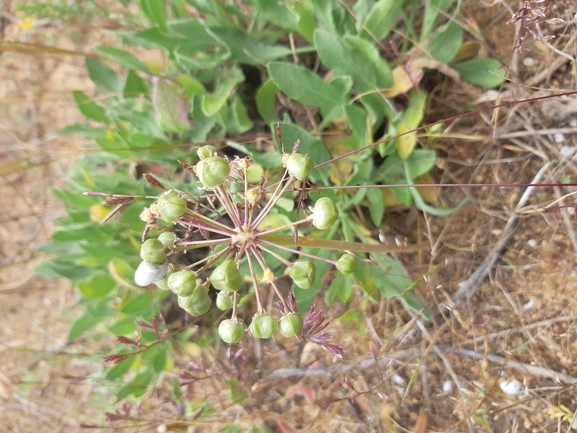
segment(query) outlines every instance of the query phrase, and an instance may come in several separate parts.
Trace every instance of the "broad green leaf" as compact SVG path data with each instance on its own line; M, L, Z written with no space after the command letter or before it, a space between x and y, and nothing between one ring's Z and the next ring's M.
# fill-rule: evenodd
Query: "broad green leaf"
M117 92L121 90L122 85L120 80L116 73L107 65L105 63L94 57L87 57L85 61L86 67L90 78L100 91L113 91Z
M153 370L147 370L137 376L132 382L122 387L115 395L118 400L124 399L125 398L132 394L136 397L142 396L146 391L148 385L151 381L153 377Z
M328 112L333 108L346 102L344 95L336 95L332 90L331 86L320 77L309 70L291 63L279 62L273 62L268 65L269 75L276 86L288 96L300 102L308 105L320 107L324 112Z
M84 135L86 137L91 138L100 136L104 136L106 132L105 128L94 127L92 126L75 123L58 130L54 133L61 134L69 134L76 133Z
M183 96L174 83L158 79L154 82L153 87L152 101L158 121L162 128L168 132L182 132L189 129L188 116L188 110L185 106L186 102L183 100Z
M40 265L36 267L35 272L49 278L65 278L74 282L85 279L89 276L94 273L94 270L88 267L75 265L68 263L62 263L47 261L43 261Z
M454 69L458 71L465 79L473 84L488 88L493 88L498 86L503 82L505 75L505 71L498 60L490 58L484 59L473 59L452 65Z
M118 320L113 324L108 327L108 330L112 333L116 335L128 335L132 334L136 331L137 327L134 320L134 317L127 318L122 318Z
M380 189L376 188L369 188L366 192L366 196L370 204L369 211L373 224L378 228L381 224L384 216L385 210L382 193Z
M147 86L143 79L133 70L129 70L127 76L123 91L124 98L136 97L141 94L148 96L149 91Z
M436 24L437 19L441 12L446 12L449 8L453 4L455 0L427 0L425 3L425 10L421 29L420 40L422 42L426 40L434 29Z
M360 34L363 39L380 41L386 38L399 15L398 12L401 7L403 2L396 0L379 0L372 8L366 17L360 30Z
M122 376L130 370L130 368L135 360L136 356L129 356L129 357L120 362L108 371L106 378L109 379L114 379L118 378Z
M79 282L78 285L79 290L86 296L91 297L101 297L106 295L119 285L108 273L103 275L97 275L93 277L86 281Z
M170 30L181 34L185 36L189 43L194 43L204 47L203 49L206 49L212 45L219 44L218 37L212 33L206 24L199 19L195 18L189 19L172 21L169 25Z
M90 99L84 92L80 91L73 91L73 97L79 109L87 118L100 122L104 123L108 123L109 121L108 117L104 108Z
M436 158L436 154L434 151L426 149L415 149L411 154L405 161L404 163L406 167L410 167L411 178L415 179L429 172L434 166Z
M67 339L71 340L76 338L86 331L93 327L101 321L103 317L98 317L91 314L87 312L85 312L75 321L70 330Z
M346 105L344 109L350 129L352 130L353 134L359 141L361 146L365 146L371 143L370 142L367 127L368 114L365 109L362 108L355 105Z
M297 27L299 32L308 42L313 43L313 38L314 32L318 25L312 14L299 2L295 2L293 7L295 12L298 16L298 20Z
M194 77L187 75L183 74L179 74L178 79L184 89L191 98L194 95L201 95L206 94L206 89L200 81Z
M449 63L455 56L458 52L461 46L463 38L463 30L456 22L451 22L446 28L433 39L429 45L428 50L431 56L437 60L444 63Z
M275 0L256 0L256 5L259 15L277 26L288 30L294 32L297 26L297 18L287 7L284 2L279 2Z
M141 5L143 10L148 17L152 23L159 25L160 29L166 30L166 23L167 17L165 0L141 0Z
M268 78L259 88L256 93L256 103L257 109L260 115L267 124L270 124L276 120L274 109L277 97L276 96L278 89L272 80Z
M393 83L392 73L387 63L382 58L377 48L371 43L357 36L348 35L344 37L344 41L352 59L357 68L361 67L365 71L365 77L371 84L381 88L385 88L390 87Z
M215 92L204 96L203 103L203 111L207 116L211 116L219 112L228 99L231 93L236 87L240 83L244 81L244 74L237 68L232 68L220 77L217 83Z
M409 105L403 114L399 122L397 133L400 134L406 134L397 138L397 150L400 157L404 159L408 157L413 151L416 144L416 132L409 132L418 127L422 120L424 113L426 98L424 91L414 89L410 92L409 101Z
M147 311L151 309L156 298L156 293L142 293L133 299L124 306L121 311L123 313L131 313L142 312Z
M147 48L161 48L171 52L180 47L185 46L192 52L199 52L208 49L209 45L203 40L190 39L180 35L172 33L170 34L164 32L158 28L155 27L132 34L123 34L124 39L128 42L134 45L143 46Z
M166 347L161 347L156 356L153 363L153 368L156 373L160 373L165 368L167 359L167 351Z
M124 50L102 45L95 48L95 52L96 51L105 56L111 60L117 63L130 69L140 70L146 72L151 72L146 64L139 60L132 54Z
M229 108L228 113L227 131L231 133L242 134L248 131L253 127L253 123L250 119L248 115L244 104L239 94L237 92L234 96Z

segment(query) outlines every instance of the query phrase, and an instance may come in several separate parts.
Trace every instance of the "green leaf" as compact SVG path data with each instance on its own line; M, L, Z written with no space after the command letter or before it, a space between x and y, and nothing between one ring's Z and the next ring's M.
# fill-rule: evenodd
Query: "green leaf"
M99 90L104 91L113 91L117 92L120 91L122 85L120 79L114 71L103 62L93 57L86 57L85 63L90 78Z
M493 88L498 86L503 82L505 75L505 71L499 61L491 58L485 59L473 59L452 65L464 78L473 84L488 88Z
M167 350L165 347L161 347L154 360L153 367L153 368L156 373L159 373L164 370L165 366L166 366L167 356Z
M108 371L106 378L109 379L114 379L118 378L122 376L129 371L136 357L134 356L129 356L129 357L120 362Z
M232 102L228 111L227 131L231 133L242 134L248 131L253 128L253 123L250 119L248 115L244 104L239 94L238 93L234 95Z
M142 396L146 391L148 385L151 381L153 377L153 370L147 370L140 374L130 383L121 388L116 394L116 398L120 400L132 394L136 397Z
M78 287L81 292L86 296L91 297L101 297L106 295L118 286L115 280L108 274L102 275L97 275L89 279L89 280L78 283Z
M86 331L93 327L101 321L103 317L98 317L91 314L87 312L85 312L75 321L70 330L67 338L70 340L76 338Z
M94 273L93 269L68 263L61 263L50 261L45 261L35 268L35 272L46 277L53 278L65 278L74 282L85 279L89 276Z
M433 39L429 45L428 49L431 56L437 60L444 63L449 63L455 56L458 52L461 46L463 38L463 29L455 22L451 22L448 26Z
M318 25L312 14L299 2L294 2L294 11L298 16L298 20L297 27L299 32L308 42L313 43L313 38L314 32Z
M436 158L436 152L431 150L425 149L415 149L411 154L404 162L405 167L410 167L411 178L415 179L429 172L434 166Z
M143 312L147 311L151 309L156 298L156 293L144 293L137 296L129 302L122 308L121 313L132 313Z
M90 125L87 125L75 123L58 130L54 133L61 134L69 134L76 133L84 135L86 137L91 138L100 136L104 136L106 132L105 128L94 127Z
M414 89L410 91L409 101L409 105L400 119L397 131L398 134L404 134L396 139L397 147L397 151L400 157L404 159L408 157L413 151L416 145L416 132L409 132L418 127L423 118L426 99L426 94L421 90L418 91Z
M147 86L143 79L133 70L129 70L127 76L123 92L124 98L136 97L141 94L148 96L149 91Z
M260 115L267 124L273 123L276 119L276 117L274 113L274 109L276 101L276 96L278 89L272 80L268 78L259 88L256 93L256 103L257 109Z
M378 228L381 224L383 219L385 210L384 206L383 197L381 190L377 188L369 188L366 192L366 196L370 203L369 212L374 225Z
M141 0L141 6L144 13L145 13L152 23L159 25L159 27L166 31L166 23L167 17L165 0Z
M133 333L137 330L134 320L134 316L129 318L123 318L116 321L115 323L108 327L109 331L116 335L128 335Z
M393 26L399 14L398 14L403 2L396 0L380 0L374 5L364 21L360 35L365 39L380 41L386 38Z
M206 94L206 89L200 81L194 77L182 74L178 74L178 79L181 84L188 95L191 97L195 95L202 95Z
M207 116L211 116L219 112L226 102L232 92L238 84L244 81L244 74L237 68L232 68L232 69L223 74L219 79L216 85L216 89L214 93L206 95L203 100L203 111Z
M281 62L273 62L268 65L269 76L277 87L288 96L302 103L313 106L320 107L324 112L328 112L333 108L346 102L344 95L338 95L333 92L331 86L320 77L309 70L291 63Z
M108 117L104 108L98 104L92 101L84 92L80 91L73 91L73 97L79 109L87 118L100 122L104 123L108 123L109 121Z
M260 15L265 19L279 27L294 32L297 26L297 18L287 7L284 3L273 0L256 0L256 5L259 16Z
M153 87L152 101L158 121L164 131L179 133L189 129L188 116L188 110L185 106L185 101L183 101L183 97L174 83L163 80L155 80Z
M348 35L344 37L344 41L353 61L357 68L362 68L365 74L365 78L373 85L375 85L379 88L384 88L392 86L393 82L392 73L388 65L382 58L377 48L371 43L357 36Z
M426 40L434 29L436 25L436 22L440 12L444 12L448 10L450 6L454 3L454 0L428 0L425 4L425 11L423 19L421 30L420 41L422 42Z
M148 66L139 60L132 54L124 50L102 45L95 48L96 51L110 59L115 62L130 69L141 70L139 71L150 72Z

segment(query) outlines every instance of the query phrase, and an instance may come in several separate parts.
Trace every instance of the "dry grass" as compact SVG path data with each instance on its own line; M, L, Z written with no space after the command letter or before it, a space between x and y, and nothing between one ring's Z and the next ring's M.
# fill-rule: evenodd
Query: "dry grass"
M355 326L335 320L331 329L338 343L348 350L342 362L308 345L295 345L283 339L270 343L251 343L232 365L223 345L203 354L206 375L227 371L185 388L186 405L168 400L162 390L144 398L145 422L131 431L184 431L194 423L198 431L213 431L235 419L245 431L257 421L278 431L403 431L424 432L423 421L429 431L541 432L571 430L571 413L577 410L576 374L577 245L571 216L564 211L544 213L538 210L568 191L543 189L534 192L530 208L523 212L504 253L474 297L461 306L452 304L451 296L482 262L500 237L520 198L519 189L494 188L442 192L440 199L452 205L466 195L471 203L453 216L442 219L417 219L410 236L428 236L437 247L432 255L405 255L400 257L415 278L447 259L447 265L419 286L419 292L442 312L429 323L414 322L399 305L385 300L364 310L364 335L359 335ZM77 432L82 422L100 421L111 400L108 384L99 379L98 351L103 342L65 341L69 320L75 313L75 293L66 283L34 277L33 269L40 259L35 249L50 237L51 221L61 213L48 188L61 184L65 167L86 150L87 143L49 134L54 129L82 119L70 96L71 89L91 90L80 57L23 56L14 52L0 55L0 195L2 199L0 297L2 367L0 371L0 432ZM528 183L547 162L551 164L542 182L556 182L577 176L575 164L563 146L575 146L576 99L558 98L535 104L515 106L454 127L455 137L438 139L434 144L442 156L438 176L440 182ZM558 38L513 55L514 29L503 24L517 7L516 2L496 1L492 8L466 1L465 14L482 30L481 49L511 65L512 82L504 86L500 99L521 99L575 87L574 60L577 56L573 2L557 2L552 11L562 11L567 22L553 30ZM429 105L429 120L436 120L481 100L494 103L497 93L437 79ZM207 399L215 402L216 414L200 425L192 420L196 405ZM248 396L243 405L230 403L230 378L236 376ZM518 396L505 395L500 382L516 378L524 385ZM81 44L59 39L59 47L84 51L90 44L88 35ZM408 227L392 213L387 223L392 231L406 232ZM181 353L174 371L183 371L192 355ZM17 40L24 36L14 24L7 28L7 37ZM332 320L347 310L335 305L329 312ZM567 420L549 417L561 413L561 405L568 407ZM361 308L362 293L355 293L352 308ZM25 37L44 39L55 35L34 32ZM564 141L557 144L553 134L564 131Z

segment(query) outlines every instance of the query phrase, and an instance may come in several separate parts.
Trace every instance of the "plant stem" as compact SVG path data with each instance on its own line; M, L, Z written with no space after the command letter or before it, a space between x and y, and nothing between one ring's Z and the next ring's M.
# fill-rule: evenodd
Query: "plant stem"
M279 190L286 176L287 172L286 170L273 195L265 207L258 216L251 224L251 229L255 230L262 221L268 214L273 207L278 201L286 191L288 187L294 183L295 179L291 177L288 178L287 182L284 186L279 193Z
M179 243L179 246L171 249L171 251L175 252L186 251L194 249L226 243L230 243L232 239L228 238L226 239L220 239L200 241L187 242L183 243Z
M298 250L267 241L262 241L265 243L275 247L278 248L288 251L297 255L302 256L308 257L313 259L326 262L332 265L336 265L336 261L331 259L326 258L303 252L303 251Z
M253 264L250 253L255 254L253 246L249 247L249 251L246 255L250 270L251 276L253 281L255 294L257 305L257 313L262 313L263 307L262 309L262 304L260 298L258 286L258 282Z
M280 227L275 228L267 231L261 232L259 232L255 235L258 237L279 231L288 228L305 223L310 221L309 217L293 222Z
M322 248L340 251L349 251L371 253L379 253L384 254L396 252L411 252L431 247L428 242L423 242L416 244L411 244L401 247L394 245L372 244L366 244L358 242L349 242L309 237L299 237L295 244L293 236L273 234L266 234L259 239L273 246L287 246L289 245L301 247Z

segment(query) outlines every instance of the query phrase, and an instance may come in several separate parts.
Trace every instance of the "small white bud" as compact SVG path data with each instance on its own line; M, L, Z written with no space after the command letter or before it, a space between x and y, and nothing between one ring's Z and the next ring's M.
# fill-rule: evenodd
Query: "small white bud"
M519 381L515 379L510 380L506 381L500 383L500 387L503 392L504 393L508 395L518 395L522 393L523 389L523 384Z

